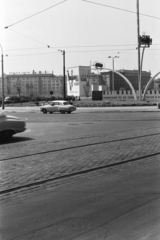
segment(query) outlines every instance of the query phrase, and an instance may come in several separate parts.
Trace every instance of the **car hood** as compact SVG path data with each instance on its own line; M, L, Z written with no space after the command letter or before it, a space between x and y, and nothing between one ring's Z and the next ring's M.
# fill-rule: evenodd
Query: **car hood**
M3 114L5 113L0 113L0 120L7 119L9 119L20 120L20 119L14 116Z
M21 120L19 118L14 116L8 115L5 117L8 119Z

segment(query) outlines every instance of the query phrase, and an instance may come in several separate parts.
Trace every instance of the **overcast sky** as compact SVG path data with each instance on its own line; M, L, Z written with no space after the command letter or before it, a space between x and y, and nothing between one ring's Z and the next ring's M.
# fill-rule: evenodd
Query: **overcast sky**
M112 68L112 60L107 56L120 56L114 60L115 70L124 69L138 69L137 42L137 17L136 13L131 13L130 11L136 12L137 0L88 0L88 2L79 0L1 0L0 13L0 43L3 49L4 59L4 72L7 74L11 72L22 72L43 71L54 72L55 75L63 74L63 58L62 53L57 49L66 50L66 69L75 66L87 66L97 61L102 62L106 68ZM154 76L160 69L160 0L139 0L139 5L140 13L145 14L150 16L140 15L140 34L145 34L150 35L153 40L153 44L145 50L143 66L143 70L150 71ZM48 49L47 45L51 46Z

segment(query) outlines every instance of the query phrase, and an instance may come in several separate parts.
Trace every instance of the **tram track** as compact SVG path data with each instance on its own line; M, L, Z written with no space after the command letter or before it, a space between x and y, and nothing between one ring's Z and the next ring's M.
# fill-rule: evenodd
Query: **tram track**
M0 191L0 195L3 196L4 194L8 194L13 192L25 189L29 190L30 188L42 185L47 183L52 182L59 180L67 179L72 177L79 176L83 174L85 174L109 168L115 167L121 165L121 166L126 164L129 163L134 163L148 158L155 157L160 155L160 152L156 152L156 153L144 155L139 157L127 159L127 160L117 162L109 164L107 164L96 167L89 168L84 170L78 171L72 173L66 174L64 174L60 176L47 179L38 181L37 182L33 182L19 186L13 187L9 189L7 189Z
M111 140L101 141L90 143L80 144L75 146L63 147L56 149L47 150L33 153L21 155L0 159L0 162L14 160L21 158L31 157L34 156L46 154L58 152L63 151L76 149L81 148L93 146L110 143L125 141L137 139L148 137L160 135L160 131L159 133L147 134L139 136L130 137L115 139ZM71 139L74 140L76 139ZM101 136L102 138L102 135Z

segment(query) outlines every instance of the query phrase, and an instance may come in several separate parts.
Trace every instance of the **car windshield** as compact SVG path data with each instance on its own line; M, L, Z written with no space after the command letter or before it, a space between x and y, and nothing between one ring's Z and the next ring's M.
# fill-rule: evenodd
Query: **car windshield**
M70 105L69 102L63 102L63 105Z
M55 102L50 102L49 104L52 106L56 105L55 104Z

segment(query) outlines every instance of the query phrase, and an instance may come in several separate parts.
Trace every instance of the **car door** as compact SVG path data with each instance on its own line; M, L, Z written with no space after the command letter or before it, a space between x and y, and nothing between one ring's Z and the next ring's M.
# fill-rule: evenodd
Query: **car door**
M63 108L63 104L64 103L60 102L59 103L58 111L65 110Z
M50 103L50 105L51 106L47 107L47 111L52 112L56 112L57 106L56 104L55 106L55 102Z
M53 108L54 112L58 112L59 108L59 102L54 102L54 104Z

